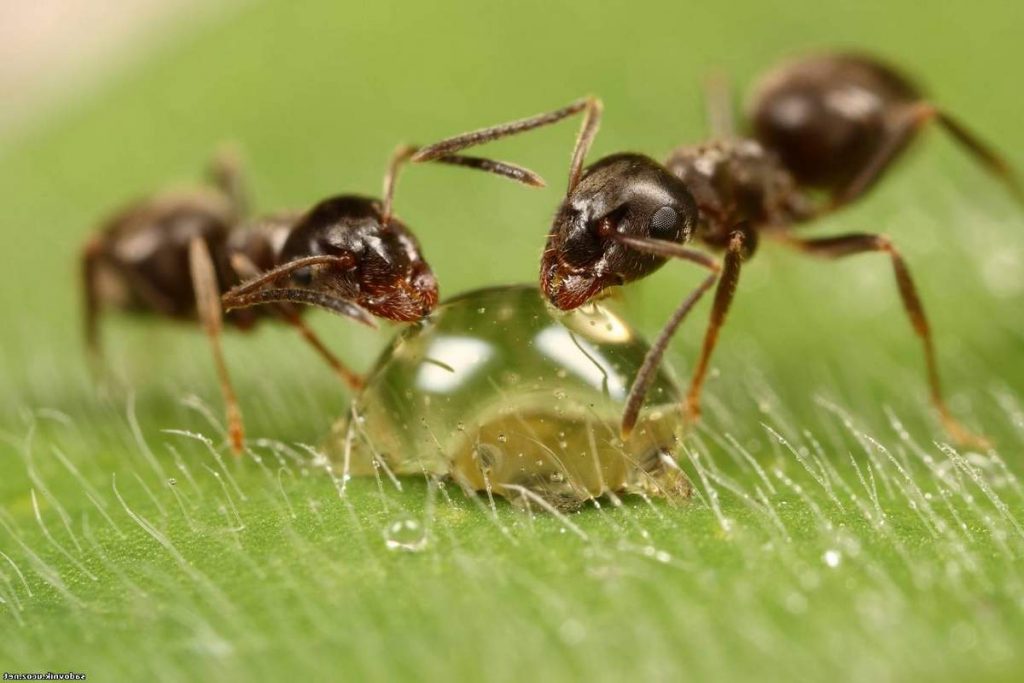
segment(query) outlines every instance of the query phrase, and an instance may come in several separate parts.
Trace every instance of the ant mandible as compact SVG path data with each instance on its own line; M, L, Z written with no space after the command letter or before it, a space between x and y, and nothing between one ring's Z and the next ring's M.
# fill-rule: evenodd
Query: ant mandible
M85 308L85 337L94 363L100 358L98 321L102 306L201 323L209 339L225 405L231 449L237 454L243 449L244 431L241 414L221 350L220 337L224 321L239 329L248 330L265 317L291 324L352 390L362 386L361 377L341 362L301 320L299 304L315 305L375 328L374 316L400 322L418 321L438 304L438 284L412 231L392 213L395 183L400 168L418 148L400 145L392 156L384 180L383 201L356 195L340 195L323 200L303 215L279 214L248 222L240 165L233 154L219 153L209 168L210 188L162 194L140 200L115 214L86 245L81 257ZM543 180L527 169L495 160L448 154L438 161L493 173L528 185L543 186Z
M935 122L1021 200L1024 193L1009 165L993 149L951 115L928 100L914 84L896 70L872 58L854 54L828 54L785 63L762 78L749 103L750 134L741 138L731 132L729 99L720 87L709 99L710 118L719 138L709 143L675 148L664 165L637 153L612 154L584 169L584 159L597 131L603 105L595 98L584 98L561 109L446 139L416 153L412 161L430 161L464 148L544 126L583 111L584 118L571 161L567 194L556 214L541 261L540 285L551 304L566 311L584 304L610 286L621 285L650 275L672 257L707 267L712 272L679 305L657 337L631 387L621 425L624 437L633 429L653 374L673 334L700 298L718 282L700 355L683 405L690 420L699 418L701 391L710 360L738 284L742 261L754 253L761 235L774 237L785 245L812 256L835 259L868 252L888 253L906 313L923 346L931 398L948 433L962 443L984 444L956 421L943 399L930 327L911 275L897 247L884 234L856 233L809 239L793 234L792 228L835 211L866 195L927 123ZM725 254L722 263L704 253L682 246L694 238Z

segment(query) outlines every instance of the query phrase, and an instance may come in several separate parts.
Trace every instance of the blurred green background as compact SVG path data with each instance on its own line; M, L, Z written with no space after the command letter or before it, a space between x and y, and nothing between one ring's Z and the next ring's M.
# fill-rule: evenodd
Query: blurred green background
M839 529L867 547L877 539L862 519L812 514L819 502L792 492L783 519L799 531L775 542L740 499L727 503L741 529L732 545L706 504L676 511L640 505L576 519L593 536L581 546L557 522L501 508L496 525L470 501L432 504L425 485L385 497L359 481L343 506L329 483L293 456L277 474L248 462L228 464L241 487L231 492L195 462L214 467L204 448L161 429L211 430L203 416L180 399L194 394L221 414L205 342L195 329L111 315L104 327L110 364L125 386L100 391L86 371L80 341L77 251L98 220L125 201L169 184L196 182L211 151L224 139L242 146L257 211L305 207L334 192L378 194L387 157L396 142L421 142L555 107L590 92L605 99L605 117L591 157L628 149L658 157L705 136L700 81L712 68L726 71L740 88L783 56L852 47L883 56L918 78L939 101L1024 166L1021 13L1015 2L799 2L256 3L237 5L203 22L171 22L100 81L0 134L2 233L0 368L0 547L13 561L2 569L3 670L84 668L88 673L173 679L207 675L268 677L301 667L309 675L361 678L439 676L505 679L616 675L811 678L1015 677L1021 655L1001 646L1022 635L1021 539L1010 522L1008 538L978 522L979 563L992 573L977 585L942 584L950 553L903 500L900 541L879 541L879 573L870 567L810 598L805 580ZM944 437L928 407L919 346L903 316L887 262L868 256L837 264L806 261L767 245L747 267L707 385L706 438L733 433L761 462L801 470L767 437L762 421L798 438L809 429L845 467L862 441L847 434L821 400L835 401L893 450L909 448L888 417L896 414L923 449ZM942 369L956 415L993 438L1011 473L1021 472L1024 303L1024 212L947 140L933 130L867 200L821 223L817 234L875 230L893 235L913 270L935 330ZM542 172L550 186L539 192L454 168L412 167L401 179L396 210L417 232L447 295L480 286L534 280L545 231L561 195L576 122L486 148ZM229 335L227 353L251 436L315 444L347 404L345 393L289 332L268 326L251 335ZM651 335L701 274L671 265L623 294L637 324ZM415 557L390 555L379 541L380 527L398 511L440 518L431 552ZM368 365L387 338L321 314L310 317L331 345L360 368ZM651 540L690 561L682 575L632 564ZM670 361L682 377L693 360L705 308L675 341ZM163 475L175 468L175 453L201 473L192 499L175 498ZM177 557L132 521L111 491L112 474L131 505L175 542ZM605 592L581 581L597 562L623 579ZM129 402L154 455L148 459L129 425ZM882 612L879 622L861 619L865 604ZM774 542L787 547L784 562L764 547ZM1022 511L1019 495L1008 504L1011 518Z

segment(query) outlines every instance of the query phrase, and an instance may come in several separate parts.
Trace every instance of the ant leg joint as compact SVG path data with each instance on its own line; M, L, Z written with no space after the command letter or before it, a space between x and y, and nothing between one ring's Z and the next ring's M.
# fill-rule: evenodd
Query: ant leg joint
M926 101L915 103L912 108L912 118L920 124L928 121L939 114L939 109L933 104Z
M746 233L741 230L735 230L730 235L729 249L733 251L741 250L746 240Z

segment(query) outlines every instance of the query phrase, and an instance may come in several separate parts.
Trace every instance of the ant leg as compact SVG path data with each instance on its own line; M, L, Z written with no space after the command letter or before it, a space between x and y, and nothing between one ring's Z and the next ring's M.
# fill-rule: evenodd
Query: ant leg
M854 233L833 237L811 239L789 238L785 243L805 253L822 258L835 259L867 252L882 252L890 255L897 286L906 312L915 332L923 344L931 400L936 409L947 432L959 443L983 446L987 444L986 440L973 434L959 423L952 415L943 398L931 330L915 285L906 264L899 251L886 236L863 233Z
M350 369L334 354L325 346L313 330L307 326L294 309L286 305L282 305L277 307L283 320L294 327L300 334L329 365L332 369L352 391L357 391L365 385L362 376Z
M585 112L584 120L575 145L569 175L569 192L573 190L578 182L586 155L598 130L603 106L599 99L592 97L586 97L557 110L473 131L452 137L422 148L411 157L412 162L424 162L450 155L463 149L507 137L555 123L580 112Z
M692 422L700 418L700 396L707 371L711 355L717 343L720 329L724 323L734 297L740 274L745 238L743 230L737 230L732 233L719 280L716 290L709 322L705 335L700 356L685 400L684 413Z
M241 413L225 362L220 341L222 326L222 314L218 284L212 258L206 243L201 237L193 237L189 246L190 267L199 318L210 341L211 349L225 404L229 437L232 450L237 456L243 451L244 431Z
M714 283L718 276L717 272L710 275L682 301L678 308L673 312L668 321L660 332L646 355L629 391L620 427L620 433L623 439L627 438L635 426L641 408L654 376L654 372L659 365L670 341L680 325L690 311Z
M362 377L349 368L325 346L313 330L308 327L294 308L285 304L273 304L274 308L283 320L294 327L351 390L355 391L362 388L364 383ZM260 276L260 271L251 260L241 254L234 254L231 258L231 265L234 270L245 279L251 279Z
M671 339L686 316L715 282L722 268L716 260L705 254L670 241L647 238L637 238L615 234L611 238L635 250L668 258L675 258L696 263L712 271L710 275L682 301L658 335L644 359L630 389L620 427L620 433L623 439L627 438L635 426L641 408L654 376L654 371L659 365Z
M962 145L985 170L1004 183L1018 201L1024 202L1024 189L1010 164L993 148L948 114L928 102L920 102L905 108L897 117L887 137L875 155L858 175L843 188L836 192L829 204L829 210L835 210L863 196L878 180L902 151L928 122L934 121L944 128L958 143Z
M96 372L102 365L102 353L99 335L100 295L98 288L98 268L102 250L102 244L99 238L93 238L87 243L82 252L81 259L81 271L83 295L84 336L90 364Z
M220 146L209 163L207 172L211 183L223 192L231 204L233 214L236 220L240 220L248 214L249 205L241 159L238 150L232 145L225 144Z
M83 248L80 258L81 284L83 295L83 333L89 362L94 372L98 374L103 370L103 357L99 326L99 320L104 302L99 286L100 265L120 277L128 288L156 311L172 312L176 309L175 303L132 268L127 266L115 258L110 258L104 252L102 237L97 236L90 239Z
M1018 202L1024 203L1024 188L1012 165L993 148L949 114L940 110L935 113L936 122L941 126L960 144L991 174L997 179L1003 182Z
M720 70L716 70L708 75L703 82L706 121L711 137L715 139L731 139L736 137L736 131L734 115L734 95L732 85L726 73Z

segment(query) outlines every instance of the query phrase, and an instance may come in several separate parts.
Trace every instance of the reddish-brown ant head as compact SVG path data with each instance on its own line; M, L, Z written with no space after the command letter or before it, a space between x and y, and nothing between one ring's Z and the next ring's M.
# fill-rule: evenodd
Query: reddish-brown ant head
M582 305L608 287L623 284L649 275L664 264L666 258L634 250L616 240L617 236L658 239L681 243L689 240L696 225L698 213L694 199L683 183L654 160L638 154L618 154L606 157L589 167L561 205L550 230L541 266L541 286L548 300L559 309L569 310Z
M338 196L319 203L296 224L283 245L279 258L281 265L256 280L244 284L225 295L224 302L228 309L272 302L287 302L317 305L371 324L367 311L374 316L397 321L415 321L430 313L438 302L438 282L422 254L418 242L406 226L393 217L384 225L380 201L356 196Z

